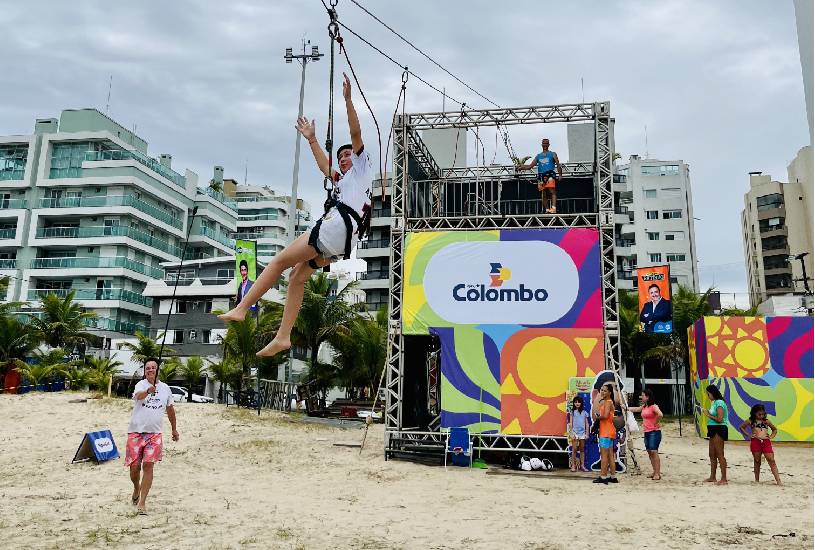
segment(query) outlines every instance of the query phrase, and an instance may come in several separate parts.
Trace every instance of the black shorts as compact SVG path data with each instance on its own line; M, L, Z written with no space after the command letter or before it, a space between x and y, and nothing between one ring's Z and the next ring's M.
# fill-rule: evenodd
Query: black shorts
M727 441L728 439L728 426L724 425L708 425L708 438L712 438L715 436L719 436L722 440Z
M558 178L554 171L548 171L544 173L537 173L537 181L541 183L545 183L550 179L554 179L557 184Z

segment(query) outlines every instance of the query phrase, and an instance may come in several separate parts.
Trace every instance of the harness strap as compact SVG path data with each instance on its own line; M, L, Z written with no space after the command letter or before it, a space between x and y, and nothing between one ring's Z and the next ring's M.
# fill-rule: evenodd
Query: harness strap
M362 226L363 220L355 210L344 203L334 199L326 201L326 213L333 207L337 209L346 227L346 234L344 250L344 259L350 258L352 247L352 241L354 230L351 219L355 222L358 229ZM315 224L315 226L311 229L308 242L319 254L325 256L324 251L320 250L318 243L321 224L324 219L325 213ZM313 260L308 264L316 269L315 264L311 264Z

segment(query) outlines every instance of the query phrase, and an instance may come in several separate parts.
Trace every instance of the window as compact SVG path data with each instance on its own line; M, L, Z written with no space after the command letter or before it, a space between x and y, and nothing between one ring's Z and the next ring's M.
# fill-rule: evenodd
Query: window
M763 220L759 220L759 228L760 232L765 232L772 231L780 229L784 226L785 218L775 217Z
M666 165L656 166L642 165L641 168L641 174L645 176L662 176L679 175L679 165Z
M685 235L683 231L672 231L668 232L665 232L665 240L674 241L680 241L685 240Z
M204 312L207 313L211 313L213 308L212 307L212 301L210 300L208 300L204 302Z
M653 263L661 262L662 260L662 254L660 253L649 253L649 261Z
M175 344L183 344L184 341L183 336L183 330L176 330L171 332L173 332L173 338L172 343Z
M661 194L663 198L679 198L682 196L682 192L681 188L674 187L665 188L661 189Z
M212 343L211 340L211 330L207 329L203 329L202 332L202 337L203 343L208 343L206 344Z
M175 313L187 313L187 305L188 305L186 301L176 301L175 308Z
M783 198L783 194L775 193L759 197L756 198L757 209L759 212L782 207L784 203Z
M681 219L682 217L682 211L680 210L665 210L667 211L663 211L663 216L662 214L663 219Z
M656 210L649 210L647 211L646 212L646 219L653 220L659 219L659 212Z
M761 246L763 251L781 249L786 249L788 245L787 237L783 235L778 236L768 237L761 239Z
M6 144L0 145L0 180L23 180L28 154L28 143L22 144Z
M657 190L655 189L645 189L644 192L644 198L657 198Z
M788 258L786 254L781 255L777 255L767 256L763 258L764 269L783 269L788 267Z
M659 240L660 236L661 235L657 232L647 232L648 241L649 240L654 241Z
M667 253L666 258L669 263L672 262L681 262L685 261L687 255L683 254L668 254Z

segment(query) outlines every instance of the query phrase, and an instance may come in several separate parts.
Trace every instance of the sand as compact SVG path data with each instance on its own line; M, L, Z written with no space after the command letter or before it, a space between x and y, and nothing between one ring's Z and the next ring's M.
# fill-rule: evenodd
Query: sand
M102 464L69 464L84 432L110 427L123 455L131 402L119 399L69 403L81 395L69 393L0 396L0 546L19 548L289 548L293 549L354 548L626 548L813 548L813 447L778 444L776 453L785 486L775 487L767 470L760 486L752 482L752 458L744 444L729 444L725 450L731 465L731 485L720 488L701 481L708 473L706 441L688 434L680 438L675 424L667 425L662 443L664 478L659 483L642 476L622 475L620 485L596 486L586 480L514 475L488 475L484 470L436 467L383 459L381 426L372 426L362 456L357 449L333 445L360 442L362 432L357 424L345 429L305 423L281 413L265 411L259 419L254 412L216 405L178 404L180 442L168 442L164 462L156 467L156 479L148 502L149 516L137 516L129 501L131 487L123 458ZM636 441L641 463L645 461L641 437Z

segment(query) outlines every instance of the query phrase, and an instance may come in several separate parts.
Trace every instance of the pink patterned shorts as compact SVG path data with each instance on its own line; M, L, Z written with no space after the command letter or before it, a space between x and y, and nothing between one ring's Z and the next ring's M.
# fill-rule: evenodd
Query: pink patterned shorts
M162 460L163 450L163 442L162 433L134 433L130 432L128 436L126 447L125 467L129 467L133 464L150 463L154 463Z

